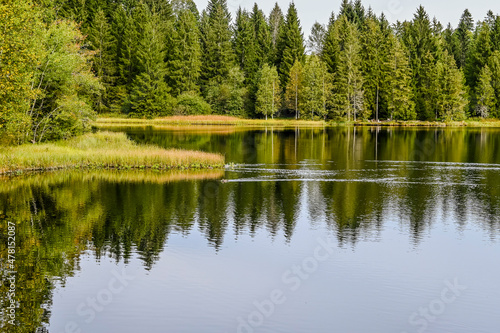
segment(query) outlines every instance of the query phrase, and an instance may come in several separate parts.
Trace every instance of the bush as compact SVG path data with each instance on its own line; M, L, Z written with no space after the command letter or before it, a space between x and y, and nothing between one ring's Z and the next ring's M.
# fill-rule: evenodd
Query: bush
M174 109L174 114L179 115L205 115L213 113L211 107L201 96L193 92L185 92L177 97L177 103Z

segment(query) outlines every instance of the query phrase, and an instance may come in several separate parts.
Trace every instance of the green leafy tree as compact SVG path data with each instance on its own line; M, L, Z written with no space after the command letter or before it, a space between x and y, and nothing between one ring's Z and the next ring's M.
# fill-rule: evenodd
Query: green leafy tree
M494 100L495 102L495 106L493 116L500 117L500 51L495 51L490 58L488 64L492 74L491 84L494 91L495 96Z
M466 116L465 110L468 103L466 94L465 79L463 72L457 68L456 63L453 57L445 52L443 60L439 62L437 67L438 77L438 95L436 108L437 110L437 118L440 118L444 120L463 120Z
M35 142L65 138L80 134L90 130L90 121L93 117L92 102L95 96L99 94L102 87L91 71L90 65L92 56L91 52L83 48L83 42L84 38L73 21L59 20L50 24L44 32L41 38L42 43L41 58L35 73L32 85L35 95L27 114L31 118L32 128L29 134L30 141Z
M302 63L298 60L296 60L290 71L288 83L285 90L285 106L289 109L294 110L295 114L295 119L300 119L300 110L302 107L302 103L303 95L302 97L303 87L303 67Z
M317 22L314 22L313 27L312 26L310 35L308 39L307 45L308 49L311 54L319 55L322 54L324 40L326 32L326 30L324 26Z
M329 98L329 94L331 91L331 80L325 64L321 61L319 57L315 55L308 56L308 58L304 67L303 82L303 108L305 112L309 112L312 120L316 115L326 120L328 115L327 102Z
M475 108L476 114L482 118L487 118L490 116L491 112L495 110L495 92L491 84L492 80L492 73L487 64L480 72L478 84L476 88L477 103Z
M31 1L22 0L0 1L0 29L1 33L0 42L0 139L4 142L15 142L19 143L25 140L25 135L31 130L31 119L26 114L32 99L37 91L32 90L31 84L36 66L40 59L40 33L43 29L39 15Z
M278 111L281 100L281 92L279 78L277 70L274 66L271 67L265 63L259 72L259 76L256 103L256 113L265 115L266 121L270 115L273 118Z
M215 78L210 81L206 89L207 100L215 113L223 115L240 116L245 116L245 102L247 99L247 89L244 84L245 79L242 71L237 67L233 67L229 72L228 76L220 84Z

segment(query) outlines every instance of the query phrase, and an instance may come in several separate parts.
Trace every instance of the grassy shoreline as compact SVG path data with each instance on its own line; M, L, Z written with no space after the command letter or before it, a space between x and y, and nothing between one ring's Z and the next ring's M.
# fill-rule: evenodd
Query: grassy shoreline
M153 146L139 145L128 139L124 133L99 132L94 134L88 134L65 141L41 144L27 144L15 147L0 147L0 174L17 174L29 171L42 171L68 169L116 169L120 170L139 169L165 170L208 169L224 168L224 157L219 154L214 154L196 151L189 151L172 149L168 150Z
M204 126L248 126L261 127L265 126L288 127L314 127L359 126L404 127L500 127L500 120L493 119L483 120L478 120L474 119L462 121L441 122L425 121L383 121L379 122L371 121L365 121L351 122L341 121L335 122L286 119L271 119L267 120L261 119L246 119L234 117L222 116L176 116L152 119L117 118L104 116L98 118L94 123L95 126L134 126L138 125L147 126L158 126L162 125L177 126L193 125Z

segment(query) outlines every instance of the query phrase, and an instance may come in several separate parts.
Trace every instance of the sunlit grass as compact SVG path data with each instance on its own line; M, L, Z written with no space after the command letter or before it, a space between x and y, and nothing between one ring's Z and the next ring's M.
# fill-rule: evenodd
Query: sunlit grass
M270 119L266 120L260 119L246 119L228 116L207 115L203 116L174 116L161 118L151 119L114 118L106 117L101 117L96 120L94 124L98 126L101 125L119 124L136 125L136 124L143 125L222 125L245 126L299 126L325 126L327 122L321 121L300 120L286 119Z
M128 139L124 133L99 132L94 134L87 134L70 140L53 143L37 144L27 144L16 147L1 147L0 152L0 173L8 173L26 171L85 168L112 169L155 169L159 170L174 169L191 169L218 168L223 166L225 158L221 155L196 151L190 151L173 149L167 150L155 146L139 145Z

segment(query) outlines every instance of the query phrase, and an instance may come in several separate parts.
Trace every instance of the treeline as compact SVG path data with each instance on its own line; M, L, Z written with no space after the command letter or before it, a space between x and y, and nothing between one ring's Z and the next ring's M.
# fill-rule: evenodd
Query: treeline
M338 14L333 13L327 25L315 23L306 42L296 8L292 1L285 15L278 5L267 15L255 4L251 11L240 8L232 20L226 0L211 0L200 14L193 0L86 0L37 0L34 6L25 0L2 0L1 8L3 34L0 70L0 84L11 86L1 92L0 125L35 140L71 135L84 129L91 111L122 114L134 117L151 117L171 115L218 114L251 117L291 116L308 119L330 119L459 120L469 117L500 117L500 18L490 11L484 20L475 23L469 11L465 10L456 29L449 25L445 28L435 19L431 19L422 6L418 8L412 21L389 23L382 13L378 18L371 9L365 9L360 0L353 1L343 0ZM13 79L8 76L15 72L24 74Z

